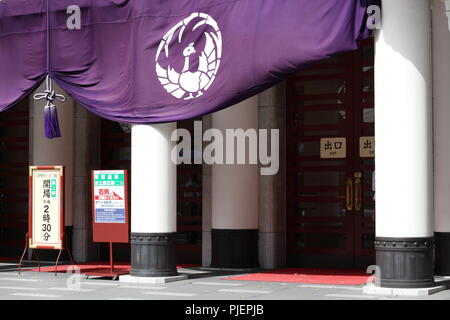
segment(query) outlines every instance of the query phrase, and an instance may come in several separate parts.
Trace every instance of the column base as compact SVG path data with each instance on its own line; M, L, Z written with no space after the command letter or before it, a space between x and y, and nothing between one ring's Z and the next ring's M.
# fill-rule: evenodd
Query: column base
M169 277L178 275L176 267L175 250L175 233L131 233L131 268L130 275L136 277Z
M445 276L450 276L450 233L445 232L435 232L435 251L436 275Z
M164 284L172 282L186 280L188 279L188 275L180 275L180 274L175 276L161 277L137 277L129 275L123 275L119 276L119 282L127 283L142 284Z
M239 230L233 229L211 229L212 247L212 256L211 267L216 268L258 268L258 229L243 229Z
M381 273L380 286L387 288L422 288L435 286L434 279L433 247L434 241L434 237L420 238L385 238L377 237L375 241L376 259L376 263L379 268Z
M428 296L437 293L441 291L447 290L447 286L443 285L435 284L435 287L415 288L388 288L378 287L374 285L367 285L363 287L363 293L370 295L381 295L385 296L388 295L393 296L408 297Z

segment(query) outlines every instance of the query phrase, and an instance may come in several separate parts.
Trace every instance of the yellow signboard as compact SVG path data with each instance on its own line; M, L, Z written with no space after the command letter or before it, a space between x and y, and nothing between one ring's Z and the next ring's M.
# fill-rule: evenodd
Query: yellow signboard
M360 144L359 142L360 148L360 157L365 158L375 157L375 137L373 136L367 136L363 137L360 137Z
M330 138L321 138L320 141L320 157L325 159L330 158L346 158L346 138L344 137L332 137Z

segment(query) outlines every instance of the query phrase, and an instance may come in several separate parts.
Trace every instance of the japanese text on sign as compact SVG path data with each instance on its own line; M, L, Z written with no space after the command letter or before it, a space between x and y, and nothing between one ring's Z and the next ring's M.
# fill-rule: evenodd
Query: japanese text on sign
M339 137L335 138L322 138L320 141L320 157L323 158L346 158L346 138L344 137Z
M31 217L31 229L30 248L47 247L45 248L62 249L61 229L62 221L62 188L61 183L62 167L55 167L55 169L40 169L37 167L30 167L30 173L32 180L32 187L31 194L32 198Z
M360 157L368 158L371 157L375 157L375 137L371 136L368 136L364 137L360 137Z
M95 219L95 223L125 223L125 189L124 172L119 170L114 171L94 171L94 199Z

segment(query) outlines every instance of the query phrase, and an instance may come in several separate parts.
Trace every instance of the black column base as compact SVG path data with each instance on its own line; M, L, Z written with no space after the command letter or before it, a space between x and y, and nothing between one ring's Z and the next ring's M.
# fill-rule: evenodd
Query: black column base
M243 229L239 230L231 229L211 229L212 249L212 259L211 266L217 268L258 268L258 229Z
M377 237L375 241L376 259L376 263L379 268L381 273L380 286L391 288L421 288L434 286L434 269L433 256L434 242L433 237L423 238L385 238Z
M175 252L175 233L131 233L131 269L130 276L147 277L164 277L177 275Z
M436 232L435 235L435 257L436 271L436 275L445 276L450 276L450 233Z

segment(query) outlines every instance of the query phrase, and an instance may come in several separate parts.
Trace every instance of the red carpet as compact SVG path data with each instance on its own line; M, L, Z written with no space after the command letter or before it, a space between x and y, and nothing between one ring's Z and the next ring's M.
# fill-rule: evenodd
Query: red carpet
M79 268L81 273L92 271L98 269L109 269L109 262L88 262L90 263L74 264ZM118 262L114 264L114 270L120 270L129 271L131 267L129 262ZM41 267L40 270L42 272L55 272L55 265L51 266ZM67 272L67 269L72 265L58 265L57 272ZM194 267L199 265L189 264L182 264L177 266L177 268L181 268ZM37 268L25 270L28 271L39 271L39 269Z
M326 269L296 268L286 268L277 270L259 273L245 275L226 278L224 279L229 280L259 281L276 282L299 283L314 284L346 285L358 285L367 283L371 275L362 270L348 270Z
M91 263L75 264L75 265L79 268L81 273L88 272L97 269L109 268L109 262L89 262ZM114 268L116 269L129 271L130 269L130 264L128 263L123 263L119 262L114 264ZM40 270L42 272L55 272L55 266L53 265L54 266L49 266L41 267ZM67 269L72 266L70 265L58 265L57 270L57 272L67 272ZM39 271L38 267L31 269L25 270L28 271Z

